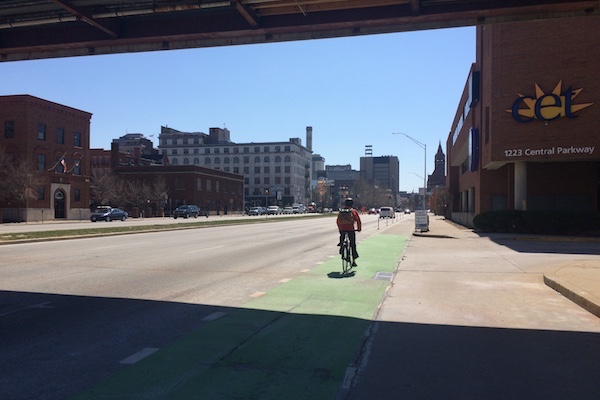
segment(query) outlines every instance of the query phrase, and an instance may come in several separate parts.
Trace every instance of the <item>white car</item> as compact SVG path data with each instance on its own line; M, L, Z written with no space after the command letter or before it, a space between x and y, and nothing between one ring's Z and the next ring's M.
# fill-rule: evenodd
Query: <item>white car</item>
M293 214L293 208L291 207L284 207L283 212L283 214Z
M278 206L269 206L267 209L267 214L270 215L278 215L282 213L282 209Z

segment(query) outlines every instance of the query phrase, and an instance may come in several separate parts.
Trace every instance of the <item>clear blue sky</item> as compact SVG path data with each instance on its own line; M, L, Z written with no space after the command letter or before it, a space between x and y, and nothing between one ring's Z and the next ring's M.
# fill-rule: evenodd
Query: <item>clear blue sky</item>
M406 137L391 132L402 132L427 145L427 174L433 173L434 155L441 139L443 150L471 64L475 59L475 27L267 44L69 58L0 63L0 95L28 94L92 113L91 128L91 147L108 149L112 140L127 133L141 133L153 139L156 146L161 124L183 131L208 132L210 127L228 127L233 142L285 141L298 136L306 146L305 126L313 126L313 151L323 156L328 165L351 164L354 169L359 169L359 158L365 154L365 145L372 145L374 156L396 155L400 162L400 190L415 192L422 186L424 150Z

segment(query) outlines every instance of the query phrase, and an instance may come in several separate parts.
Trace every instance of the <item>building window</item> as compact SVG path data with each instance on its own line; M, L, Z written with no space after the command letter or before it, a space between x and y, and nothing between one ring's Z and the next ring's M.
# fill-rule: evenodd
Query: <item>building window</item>
M247 177L244 178L244 183L246 186L249 185L249 178Z
M172 160L172 164L174 165L178 165L178 160L177 158L173 158Z
M80 160L76 160L74 161L73 174L76 175L81 175L81 162Z
M239 156L238 158L237 156L233 158L233 163L235 164L239 164Z
M263 169L263 171L265 174L269 174L270 172L270 168L269 166L265 166Z
M214 154L220 154L220 148L215 148L214 150Z
M220 192L220 181L215 181L215 190L216 192Z
M74 132L74 146L76 147L80 147L82 146L81 141L81 133L79 132Z
M189 165L189 157L188 159L187 157L183 159L183 164L185 165Z
M207 154L210 154L210 148L205 148L205 152L203 153Z
M13 138L14 136L14 121L5 121L5 137L8 138Z
M188 144L188 139L186 138L183 139L183 144L186 145Z
M174 148L173 150L172 148L172 153L173 155L177 155L178 153L178 149Z
M285 166L284 168L284 172L288 174L291 173L291 167L289 166Z
M197 178L197 191L201 191L202 189L202 182L201 178Z
M247 164L249 163L249 158L248 156L244 156L243 159L244 163Z
M38 126L38 140L46 140L46 128L45 124L41 123L39 123Z
M254 179L254 183L255 185L259 185L260 183L260 177L255 177Z
M225 154L229 154L230 153L230 149L228 148L224 148L224 152Z
M289 152L291 151L291 147L289 146L285 146L284 149L285 152Z
M238 174L239 174L239 167L233 167L233 173Z
M265 177L264 180L264 184L266 185L270 185L270 179L269 177Z
M193 139L193 143L195 144L199 144L199 139L200 138L196 137Z
M255 146L254 149L254 153L258 153L260 152L260 148L259 146Z
M167 144L167 139L162 139L162 141L161 141L163 146L166 146Z
M212 183L211 179L206 179L206 190L208 191L212 191Z
M260 158L259 156L255 156L254 161L254 163L260 163Z
M214 162L216 164L220 164L220 157L215 157Z
M41 186L39 187L38 188L37 199L40 200L44 200L45 198L45 186Z
M276 176L275 179L275 184L277 185L281 184L281 178L280 176Z
M260 168L259 166L255 166L254 168L254 172L255 174L259 174L260 172Z
M249 147L244 147L243 150L244 153L249 153Z
M195 157L193 161L194 165L198 165L200 163L199 158Z
M288 156L285 156L284 161L287 162L291 162L291 158L288 154Z
M193 150L193 154L199 154L199 149L198 148L194 148Z
M74 200L75 202L79 202L81 199L81 192L79 188L75 188L74 191Z
M249 167L244 167L243 169L243 173L246 175L250 173Z
M188 148L184 148L183 150L183 154L189 154L189 149Z
M280 152L281 150L281 146L275 146L275 152Z
M224 167L223 171L224 170L226 172L230 172L230 167Z
M57 128L57 136L56 143L59 144L64 144L64 128Z
M287 185L291 184L291 180L290 177L285 177L284 179L284 183Z
M266 145L263 149L264 152L267 153L270 151L269 147L267 146Z
M239 148L235 147L233 149L233 153L235 154L239 154Z
M46 169L46 155L41 153L38 153L37 156L37 170L40 171L45 171Z
M225 157L224 160L224 164L228 164L230 163L230 159L229 157Z
M281 166L275 166L275 172L276 174L280 174L281 172Z
M66 171L66 161L63 157L59 156L57 156L55 161L55 168L54 166L55 173L65 173Z
M267 163L271 162L270 161L270 157L269 156L265 156L264 158L264 162Z
M207 165L211 164L211 159L208 157L206 157L205 160L205 165Z
M275 158L275 162L281 162L281 156L276 156Z

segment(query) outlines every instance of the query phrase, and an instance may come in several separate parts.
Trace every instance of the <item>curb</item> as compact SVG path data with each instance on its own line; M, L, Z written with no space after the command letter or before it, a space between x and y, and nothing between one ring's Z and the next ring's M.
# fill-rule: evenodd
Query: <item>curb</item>
M544 274L543 279L545 284L564 296L568 299L596 316L600 318L600 305L592 301L587 297L592 295L591 294L574 286L559 278L554 277L550 277Z

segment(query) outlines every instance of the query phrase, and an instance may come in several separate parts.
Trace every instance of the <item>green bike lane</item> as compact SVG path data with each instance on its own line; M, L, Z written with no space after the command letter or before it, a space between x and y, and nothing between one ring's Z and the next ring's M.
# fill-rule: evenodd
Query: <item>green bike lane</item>
M338 256L303 273L232 311L228 311L221 316L133 365L126 367L100 383L73 397L74 400L100 399L284 399L333 399L348 385L353 364L360 354L368 330L389 285L389 277L395 270L409 237L390 233L389 229L361 241L358 245L360 257L357 261L359 265L346 276L341 275L341 262Z

